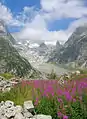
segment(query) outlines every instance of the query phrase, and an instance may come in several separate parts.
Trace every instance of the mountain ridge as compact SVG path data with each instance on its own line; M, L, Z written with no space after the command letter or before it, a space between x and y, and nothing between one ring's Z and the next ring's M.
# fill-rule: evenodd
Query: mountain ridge
M0 23L0 29L1 27L0 32L1 30L0 39L0 73L4 73L9 72L16 75L17 76L23 77L29 75L29 72L30 74L32 70L34 74L35 72L36 74L36 72L29 62L28 61L28 60L21 56L17 50L14 46L15 43L16 45L16 41L11 35L8 31L7 27L5 27L1 21ZM5 29L4 31L6 32L3 32L3 30L4 28Z
M76 63L76 67L87 67L87 62L86 64L87 60L87 47L86 49L87 45L87 25L83 26L80 26L77 28L76 29L65 43L61 49L60 47L60 49L53 58L50 58L49 61L59 63L67 64L71 62ZM85 62L85 66L84 64Z

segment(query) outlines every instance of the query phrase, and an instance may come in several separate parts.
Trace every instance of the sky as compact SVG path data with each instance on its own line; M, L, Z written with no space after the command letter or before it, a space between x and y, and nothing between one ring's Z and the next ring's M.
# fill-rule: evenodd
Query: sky
M29 40L29 41L37 43L38 41L42 42L46 42L48 44L55 44L57 40L58 41L61 43L63 43L67 41L70 36L75 30L78 27L87 23L87 0L0 0L0 18L2 21L3 19L6 24L9 30L13 35L15 38L21 41L22 40Z

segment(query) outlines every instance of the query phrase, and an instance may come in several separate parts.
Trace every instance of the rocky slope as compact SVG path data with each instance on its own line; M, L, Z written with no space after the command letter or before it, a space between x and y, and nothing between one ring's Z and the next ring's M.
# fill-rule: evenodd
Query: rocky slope
M83 67L87 67L87 25L83 26L81 26L77 28L73 34L72 34L68 40L64 45L54 56L54 57L49 60L50 61L60 63L65 63L63 64L74 62L76 67L80 67L79 66Z
M21 76L26 76L28 74L32 71L36 73L35 71L27 60L21 56L13 45L17 43L16 42L15 40L8 31L7 29L1 21L0 23L0 73L10 72L18 76L23 77Z
M14 87L14 85L16 85L21 82L21 79L16 79L15 77L8 80L7 81L4 77L0 76L0 92L6 92L12 90L10 89Z

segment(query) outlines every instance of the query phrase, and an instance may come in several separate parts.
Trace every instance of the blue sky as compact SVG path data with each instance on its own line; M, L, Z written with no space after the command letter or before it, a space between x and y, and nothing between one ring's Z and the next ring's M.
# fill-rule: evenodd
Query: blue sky
M76 18L67 18L69 19L65 18L63 19L52 21L54 22L50 24L49 23L48 28L50 31L61 30L63 29L64 30L68 28L69 24L76 20Z
M40 1L41 0L4 0L4 4L11 10L14 16L21 12L22 10L23 12L23 8L26 6L30 7L35 6L36 9L40 9L41 8ZM64 29L67 29L69 25L72 21L76 20L76 18L63 18L65 19L54 20L53 22L49 23L48 24L48 30L52 31ZM19 31L21 27L12 27L11 29L11 26L9 30L12 32L18 32Z
M22 11L25 6L30 6L28 7L35 6L36 8L40 8L40 0L5 0L5 5L11 9L14 14L15 12L15 14Z
M67 40L68 38L76 28L77 27L86 23L87 19L87 4L86 0L47 0L0 0L0 19L4 20L6 23L10 32L16 35L14 36L19 39L28 39L34 41L41 40L43 41L54 42L58 40L61 42L63 42Z

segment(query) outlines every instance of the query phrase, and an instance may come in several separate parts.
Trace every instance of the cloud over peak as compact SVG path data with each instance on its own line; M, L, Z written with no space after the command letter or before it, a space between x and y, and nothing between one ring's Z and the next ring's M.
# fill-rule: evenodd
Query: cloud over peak
M80 25L82 25L85 23L87 23L87 8L84 4L84 0L40 0L40 2L41 8L39 9L34 6L31 7L26 5L20 13L18 13L14 16L10 9L6 6L0 3L0 19L2 19L10 26L16 26L14 27L22 26L22 27L19 32L14 35L16 37L14 38L25 40L30 40L33 42L41 41L53 43L57 41L57 40L61 42L62 43L68 40L68 38L72 33L75 29L77 27ZM48 24L56 20L62 19L66 19L65 18L71 19L69 18L73 18L77 19L75 20L69 24L68 28L64 30L65 29L50 31L48 29ZM56 24L55 25L56 27Z

